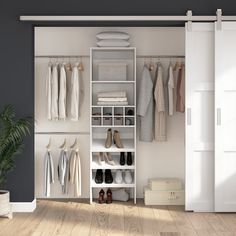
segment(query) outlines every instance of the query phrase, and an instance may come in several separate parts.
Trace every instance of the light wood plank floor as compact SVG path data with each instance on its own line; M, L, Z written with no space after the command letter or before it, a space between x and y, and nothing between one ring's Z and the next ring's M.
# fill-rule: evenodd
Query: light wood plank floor
M185 212L183 207L177 206L152 206L154 207L145 206L141 200L135 206L132 202L124 203L115 202L109 205L105 204L100 205L95 203L91 205L85 202L70 202L51 200L39 200L37 203L37 209L32 213L15 213L13 219L9 220L4 218L0 218L0 236L85 236L89 235L93 236L120 235L133 235L137 236L144 235L171 236L214 236L236 236L236 214L222 214L200 213Z

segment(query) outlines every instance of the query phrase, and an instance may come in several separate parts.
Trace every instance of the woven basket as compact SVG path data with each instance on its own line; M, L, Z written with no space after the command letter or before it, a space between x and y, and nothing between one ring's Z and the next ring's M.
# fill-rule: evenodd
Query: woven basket
M0 216L2 216L7 215L11 213L10 200L10 196L9 191L4 190L0 190Z

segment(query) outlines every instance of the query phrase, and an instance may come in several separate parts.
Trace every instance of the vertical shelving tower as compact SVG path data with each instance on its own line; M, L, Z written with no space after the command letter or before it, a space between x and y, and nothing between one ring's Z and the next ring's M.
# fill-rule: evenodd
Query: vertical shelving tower
M90 49L90 124L90 203L92 203L94 199L98 197L99 190L103 188L105 191L108 187L112 189L119 188L124 188L128 190L136 205L136 48L131 47L119 48L101 48L95 47ZM97 105L97 94L100 92L111 92L113 91L125 91L128 99L128 105ZM117 148L114 144L109 148L105 148L105 143L107 131L110 127L113 133L115 129L119 131L124 148ZM113 183L109 184L105 183L97 184L94 179L97 169L102 169L104 173L105 169L111 169L113 177ZM130 184L126 184L124 180L121 184L117 184L114 178L116 169L124 171L128 169L131 170L133 182ZM106 163L104 166L99 165L98 160L98 152L110 152L116 165L112 166ZM120 152L124 152L127 158L127 152L131 152L133 160L133 165L119 165ZM104 73L109 73L113 76L103 78ZM106 70L101 73L102 69L107 68L107 72Z

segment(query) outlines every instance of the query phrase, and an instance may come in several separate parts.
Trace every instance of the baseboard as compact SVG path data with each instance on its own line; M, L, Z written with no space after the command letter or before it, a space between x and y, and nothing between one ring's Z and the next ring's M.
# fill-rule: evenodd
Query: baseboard
M36 208L36 199L35 199L31 202L11 202L12 210L12 212L33 212Z

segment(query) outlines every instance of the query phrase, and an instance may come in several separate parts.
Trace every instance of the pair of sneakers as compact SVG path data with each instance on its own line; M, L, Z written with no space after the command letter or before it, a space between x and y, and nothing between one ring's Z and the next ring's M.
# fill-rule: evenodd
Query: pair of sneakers
M115 182L118 184L122 184L120 183L125 182L127 184L131 184L133 181L132 174L130 170L124 170L126 171L118 170L117 169L115 176Z

